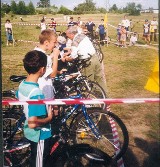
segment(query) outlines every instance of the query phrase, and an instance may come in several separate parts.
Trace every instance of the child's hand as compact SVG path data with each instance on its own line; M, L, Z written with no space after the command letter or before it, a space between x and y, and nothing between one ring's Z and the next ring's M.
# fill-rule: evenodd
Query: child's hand
M60 53L60 50L58 48L54 48L53 51L50 56L52 57L50 58L58 57Z
M51 121L53 117L54 114L53 113L51 105L49 105L48 110L48 117L49 121Z

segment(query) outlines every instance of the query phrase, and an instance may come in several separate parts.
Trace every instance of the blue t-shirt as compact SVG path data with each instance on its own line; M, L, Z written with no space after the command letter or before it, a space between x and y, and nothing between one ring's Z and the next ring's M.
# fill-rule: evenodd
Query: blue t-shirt
M51 137L51 128L49 123L44 125L45 126L39 127L32 129L28 127L28 123L27 119L33 116L41 118L43 118L47 117L47 112L46 105L42 104L38 105L26 105L28 104L24 105L24 111L26 118L26 120L24 126L24 134L26 138L32 141L37 142L40 140L44 140L50 137ZM39 87L38 83L22 81L16 93L17 98L22 101L32 99L45 99L45 98L42 92L39 88Z
M98 26L99 30L99 34L105 34L105 29L104 24L103 26L102 24Z

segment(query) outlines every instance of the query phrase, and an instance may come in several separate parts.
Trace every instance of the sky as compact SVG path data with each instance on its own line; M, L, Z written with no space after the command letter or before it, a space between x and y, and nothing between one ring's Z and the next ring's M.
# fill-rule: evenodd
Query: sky
M94 3L96 3L96 6L99 7L109 8L113 6L113 4L116 4L118 8L121 8L126 6L128 2L129 3L134 2L134 3L139 4L139 2L142 6L142 9L148 9L149 7L153 7L154 9L158 9L158 0L93 0ZM85 2L85 0L50 0L51 5L56 5L54 6L60 7L62 5L68 8L69 9L73 10L73 8L77 6L79 4ZM20 0L23 1L27 4L26 5L31 1L32 1L32 2L36 7L37 2L39 2L39 0L24 0ZM5 3L9 3L12 1L10 0L1 0L2 4L3 2ZM20 1L18 0L15 0L16 3Z

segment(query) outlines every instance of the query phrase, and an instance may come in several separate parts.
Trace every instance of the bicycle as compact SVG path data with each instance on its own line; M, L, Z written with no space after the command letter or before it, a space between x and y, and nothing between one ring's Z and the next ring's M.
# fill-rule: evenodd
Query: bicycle
M110 144L110 147L112 147L110 153L103 143L103 148L99 149L101 149L105 148L106 153L110 155L113 159L119 159L126 151L128 146L128 142L129 138L128 137L128 133L126 128L122 121L114 114L110 112L103 111L102 109L98 108L93 108L89 107L88 109L85 105L76 105L68 107L67 107L62 110L62 117L61 122L67 122L68 119L71 118L68 125L67 125L69 130L67 131L71 131L72 139L73 139L73 143L77 143L79 142L76 138L80 139L79 138L79 128L82 133L80 133L80 136L92 136L91 140L96 141L102 141L101 139L105 140L105 142ZM114 142L114 138L112 134L112 128L110 124L109 125L109 120L110 118L114 120L117 124L119 126L121 138L120 142L122 143L122 147L118 148ZM105 131L106 134L102 134L105 132L101 131L101 130L99 126L100 121L98 121L97 117L101 121L100 117L101 118L106 118L107 121L105 121L106 125L106 128L108 125L107 131ZM80 118L80 123L85 121L85 128L80 128L79 127L79 120ZM69 98L82 98L82 94L71 97ZM115 154L115 149L119 152ZM84 135L87 131L88 135ZM82 139L86 142L87 142L83 137ZM96 148L99 148L98 144ZM79 113L84 113L82 117L82 114ZM78 128L72 128L74 127L78 127ZM84 120L81 118L85 118ZM98 131L97 129L98 126ZM101 144L104 142L100 143Z
M74 166L75 163L81 165L85 164L86 166L86 162L89 166L89 164L93 166L93 162L95 164L108 166L111 162L112 159L107 154L102 152L102 151L87 144L70 144L71 142L70 136L68 132L68 128L66 126L65 121L61 121L61 124L59 121L58 134L53 134L53 137L55 141L53 145L49 156L48 157L48 162L50 163L52 162L54 167L56 166L58 167L62 166L69 167ZM28 141L22 137L22 138L14 140L15 135L18 129L23 127L23 123L25 119L25 115L23 113L20 118L17 122L15 129L11 132L11 136L8 138L4 140L4 166L7 167L12 166L16 167L17 166L29 167L30 149L30 145ZM87 157L87 155L91 155L94 157Z

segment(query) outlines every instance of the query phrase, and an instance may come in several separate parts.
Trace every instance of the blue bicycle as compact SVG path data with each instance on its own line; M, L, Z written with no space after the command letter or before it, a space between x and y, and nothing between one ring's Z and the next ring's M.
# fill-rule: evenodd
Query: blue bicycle
M59 106L59 113L58 117L54 118L52 122L53 133L54 132L53 136L61 136L61 134L66 134L62 136L67 140L60 140L65 142L69 147L75 145L80 145L87 144L87 148L91 147L92 149L87 149L93 152L85 150L82 156L76 154L74 155L79 156L79 160L85 157L89 162L94 161L103 164L109 163L113 160L117 160L123 156L127 149L129 140L127 129L121 119L113 113L102 109L101 107L93 107L89 105L84 105L74 104L76 105L63 106ZM19 121L15 121L17 122L9 125L13 128L10 137L13 138L13 134L18 135L17 130L23 128L23 114L18 115L21 118L13 118ZM79 99L84 98L83 94L78 94L78 91L75 96L71 96L68 98ZM11 114L6 115L6 119L11 120ZM118 140L119 146L117 146L117 138L114 137L118 135ZM14 111L13 107L10 108ZM114 123L114 128L113 125L113 121ZM22 110L24 109L21 107ZM24 113L20 112L18 113Z

